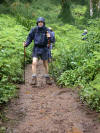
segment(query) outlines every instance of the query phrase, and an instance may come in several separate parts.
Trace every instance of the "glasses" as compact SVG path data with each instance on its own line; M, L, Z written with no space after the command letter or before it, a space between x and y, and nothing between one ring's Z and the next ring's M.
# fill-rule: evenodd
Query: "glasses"
M40 23L44 23L41 21L37 22Z

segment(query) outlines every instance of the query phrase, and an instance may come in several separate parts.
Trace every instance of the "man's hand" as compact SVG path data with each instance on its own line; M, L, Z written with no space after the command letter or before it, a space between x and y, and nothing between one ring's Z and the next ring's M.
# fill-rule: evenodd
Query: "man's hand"
M23 46L25 47L26 46L26 42L23 42Z
M49 32L47 30L47 35L46 33L48 39L49 38L51 37Z

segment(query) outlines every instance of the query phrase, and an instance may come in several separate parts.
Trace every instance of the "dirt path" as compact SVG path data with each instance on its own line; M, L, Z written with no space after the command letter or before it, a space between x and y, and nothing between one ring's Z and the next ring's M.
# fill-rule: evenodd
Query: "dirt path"
M6 133L100 133L100 125L96 117L97 114L91 111L90 111L80 103L77 93L68 88L60 89L53 83L52 87L45 84L45 80L43 77L44 70L41 62L39 62L38 67L38 87L36 88L32 88L29 83L30 83L31 79L31 65L28 65L26 69L26 84L20 86L19 94L19 98L16 99L18 100L12 100L8 110L7 112L7 116L9 120L7 124L7 128Z

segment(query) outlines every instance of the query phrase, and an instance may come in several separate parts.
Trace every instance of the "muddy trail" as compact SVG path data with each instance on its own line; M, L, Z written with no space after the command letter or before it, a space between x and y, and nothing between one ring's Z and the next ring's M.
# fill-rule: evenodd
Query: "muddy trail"
M11 102L8 106L5 112L6 112L6 117L8 118L8 122L3 123L4 126L6 126L6 133L100 133L100 124L97 118L98 114L92 111L91 111L80 102L77 92L69 88L61 88L57 87L54 82L51 86L47 85L46 86L45 80L43 76L44 72L44 69L41 61L40 60L37 67L38 81L38 86L33 88L30 84L32 72L31 71L31 65L27 65L26 70L26 79L25 77L26 84L24 85L20 85L19 93L19 97L15 99L11 100Z

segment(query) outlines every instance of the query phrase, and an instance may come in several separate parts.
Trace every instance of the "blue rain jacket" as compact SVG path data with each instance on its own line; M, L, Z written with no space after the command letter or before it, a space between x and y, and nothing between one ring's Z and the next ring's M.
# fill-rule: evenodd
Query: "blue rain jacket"
M55 39L54 41L54 37L50 30L46 27L45 28L45 24L43 27L39 27L37 26L34 28L32 28L27 38L26 43L26 48L32 41L33 39L34 41L34 46L42 48L43 47L47 47L48 43L48 39L46 35L47 31L49 32L51 37L49 38L51 43L54 43Z

